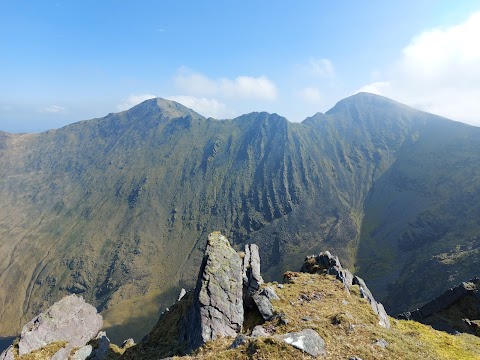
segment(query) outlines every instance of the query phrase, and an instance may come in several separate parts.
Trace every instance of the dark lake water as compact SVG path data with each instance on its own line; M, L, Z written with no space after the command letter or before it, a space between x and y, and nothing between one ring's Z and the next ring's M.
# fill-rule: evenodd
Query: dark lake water
M13 341L14 339L15 341L16 336L13 336L9 337L0 337L0 353L4 351Z

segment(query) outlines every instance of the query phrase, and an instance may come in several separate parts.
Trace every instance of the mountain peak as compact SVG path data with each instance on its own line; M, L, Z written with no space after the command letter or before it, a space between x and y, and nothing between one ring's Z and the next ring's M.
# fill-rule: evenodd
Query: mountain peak
M365 92L360 92L350 96L337 102L335 106L326 113L328 115L340 111L347 109L353 106L357 107L360 106L365 106L369 107L374 106L378 108L391 107L401 107L405 109L413 109L405 105L400 103L389 98L383 96Z
M175 101L162 98L159 97L146 100L128 110L127 109L127 113L136 115L140 114L160 112L164 117L173 118L183 117L189 115L193 117L200 118L204 118L203 116L181 104Z

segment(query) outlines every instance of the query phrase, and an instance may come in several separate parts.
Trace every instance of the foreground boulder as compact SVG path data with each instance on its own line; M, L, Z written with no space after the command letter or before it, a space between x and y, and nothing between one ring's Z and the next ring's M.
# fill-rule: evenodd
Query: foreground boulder
M463 282L455 287L449 289L439 296L416 310L402 313L397 316L399 319L414 320L429 325L438 330L445 331L450 333L463 332L470 333L480 337L480 278L477 277L466 282Z
M197 348L206 342L221 337L235 337L241 330L244 318L243 295L242 263L240 257L230 245L228 239L219 232L209 234L208 242L198 279L194 297L193 307L185 323L181 336L186 342L189 350Z
M13 359L14 352L21 356L28 354L55 343L60 344L63 346L50 357L54 360L62 360L66 359L70 356L73 349L79 349L86 346L87 343L97 335L103 324L102 316L98 314L96 308L85 302L83 298L75 295L70 295L57 302L51 307L37 316L24 326L17 344L7 349L0 357L2 359ZM82 355L89 356L92 348L85 347L81 353L75 355L78 360Z
M240 257L230 245L228 239L219 232L214 232L209 235L195 290L187 292L173 305L161 315L157 324L141 343L125 351L123 359L153 359L186 354L199 347L208 341L223 337L235 337L241 331L244 319L242 261Z
M382 304L376 301L363 279L357 276L353 276L349 270L343 268L338 258L333 256L327 251L321 253L318 255L308 256L302 266L300 271L313 274L317 273L321 274L324 273L331 275L333 275L344 284L346 290L349 291L352 285L358 285L360 289L360 295L368 301L371 306L373 311L378 315L379 321L379 325L386 328L390 328L390 323L388 319L388 315L385 310Z

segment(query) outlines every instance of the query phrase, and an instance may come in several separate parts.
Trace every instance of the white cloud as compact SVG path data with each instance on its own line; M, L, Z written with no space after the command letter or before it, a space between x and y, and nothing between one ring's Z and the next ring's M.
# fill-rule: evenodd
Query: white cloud
M171 96L167 97L168 100L172 100L182 104L183 105L194 110L195 111L206 117L212 117L218 119L229 118L235 116L234 112L230 109L223 103L213 98L197 97L185 95L180 95L176 96Z
M306 64L297 65L297 69L307 75L316 77L323 78L331 79L335 77L335 69L332 63L329 59L323 58L310 58Z
M181 91L190 95L197 96L210 96L218 94L218 85L216 81L211 79L204 75L193 71L185 67L181 67L178 72L174 79L175 86Z
M240 76L232 80L224 78L219 80L220 88L220 92L223 96L233 98L237 97L246 99L249 98L265 100L275 100L277 97L277 90L276 85L265 76L256 77Z
M308 103L313 104L323 105L324 98L321 92L318 88L314 87L305 87L297 92L297 96L302 100Z
M55 113L60 113L65 111L66 110L64 107L57 105L48 105L40 110L40 112Z
M117 105L117 110L122 111L127 110L140 103L146 100L153 98L157 97L156 96L151 94L146 93L144 94L133 94L129 95L126 99L123 100L123 102Z
M480 36L480 11L471 15L467 20L460 24L444 28L437 28L425 31L413 38L410 43L403 50L399 60L388 69L383 75L384 81L378 82L364 86L358 91L366 91L390 97L415 107L447 117L480 126L480 70L480 47L478 43Z
M274 101L277 97L277 87L272 81L265 76L254 77L248 76L239 76L233 79L223 78L212 79L200 73L195 72L183 66L174 78L175 86L182 92L191 96L204 97L216 96L231 99L252 99Z

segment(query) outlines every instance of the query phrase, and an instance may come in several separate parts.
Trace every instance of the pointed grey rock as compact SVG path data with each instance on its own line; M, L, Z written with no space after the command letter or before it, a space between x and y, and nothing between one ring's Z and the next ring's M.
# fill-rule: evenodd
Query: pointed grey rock
M206 342L221 337L235 337L241 330L244 318L244 314L242 294L243 283L242 272L242 262L239 256L230 245L228 239L219 232L214 232L209 235L206 249L195 291L193 307L189 313L181 332L180 338L187 343L190 350L197 348Z
M244 297L250 298L252 294L259 290L260 287L264 282L260 272L260 260L258 246L254 244L247 244L244 251L245 255L243 259L242 266L242 274L244 289Z

